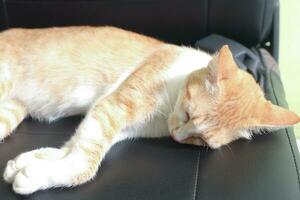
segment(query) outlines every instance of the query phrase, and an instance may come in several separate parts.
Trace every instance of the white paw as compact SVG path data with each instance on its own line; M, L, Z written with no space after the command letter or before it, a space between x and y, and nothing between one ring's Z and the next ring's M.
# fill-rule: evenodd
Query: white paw
M5 125L6 124L4 124L0 122L0 141L2 141L7 135L7 129Z
M24 153L18 156L13 160L8 161L5 171L3 176L5 181L13 184L13 189L16 193L23 194L29 194L39 190L57 186L59 184L60 178L63 178L62 173L65 173L66 169L65 163L62 162L65 155L65 152L59 149L49 148L44 148Z

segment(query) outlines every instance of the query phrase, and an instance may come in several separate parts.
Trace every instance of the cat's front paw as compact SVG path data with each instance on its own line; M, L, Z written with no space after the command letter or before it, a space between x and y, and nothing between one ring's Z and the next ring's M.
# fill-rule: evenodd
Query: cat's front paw
M63 177L61 173L66 173L66 167L64 162L62 162L65 155L64 151L60 149L48 148L44 148L24 153L19 155L13 160L8 161L3 177L5 181L13 184L13 189L16 193L23 194L29 194L39 190L57 186L58 181L57 180Z
M4 140L4 139L8 134L7 128L7 124L4 123L0 121L0 141Z
M184 144L189 144L199 146L207 146L207 145L204 141L204 140L199 137L190 137L186 139L180 142Z

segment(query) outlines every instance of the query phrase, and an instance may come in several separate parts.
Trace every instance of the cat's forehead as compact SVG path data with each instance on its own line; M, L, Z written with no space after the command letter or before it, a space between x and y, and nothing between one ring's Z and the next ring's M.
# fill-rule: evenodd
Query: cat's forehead
M197 84L197 83L199 84L201 80L206 78L207 74L207 69L205 68L201 68L203 69L199 69L194 71L190 73L187 79L187 84Z

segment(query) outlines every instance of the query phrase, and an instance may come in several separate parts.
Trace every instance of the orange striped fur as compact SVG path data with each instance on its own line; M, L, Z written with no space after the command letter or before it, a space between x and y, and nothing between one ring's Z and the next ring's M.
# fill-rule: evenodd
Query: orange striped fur
M239 138L250 138L249 129L264 127L282 127L292 125L300 121L296 114L272 104L266 100L260 88L249 74L237 68L228 47L224 46L217 55L212 56L200 50L168 44L146 36L112 27L83 27L73 27L38 29L12 29L0 33L0 139L2 140L10 134L27 115L49 122L64 117L83 113L85 116L72 138L60 148L42 148L24 153L12 160L8 161L3 177L8 183L12 183L13 190L20 194L29 194L39 190L55 187L79 185L93 179L105 155L114 144L127 138L172 136L178 142L202 146L207 145L213 148L217 148Z

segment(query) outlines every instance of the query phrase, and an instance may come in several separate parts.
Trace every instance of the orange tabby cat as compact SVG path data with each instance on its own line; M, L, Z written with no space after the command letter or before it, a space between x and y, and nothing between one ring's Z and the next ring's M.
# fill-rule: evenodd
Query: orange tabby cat
M71 139L59 149L51 148L42 148L22 154L8 162L4 174L5 181L13 184L13 190L20 194L27 194L52 187L73 186L87 182L94 177L103 158L113 144L126 138L141 137L158 137L170 135L178 142L199 145L207 145L213 148L217 148L239 138L251 138L250 129L265 127L285 127L299 122L299 118L296 114L272 104L264 98L263 93L250 74L239 69L234 61L229 49L226 45L213 57L199 50L167 44L145 36L111 27L71 27L67 28L33 29L14 29L2 32L0 38L0 141L9 135L27 115L42 120L50 121L67 116L78 114L87 114Z

